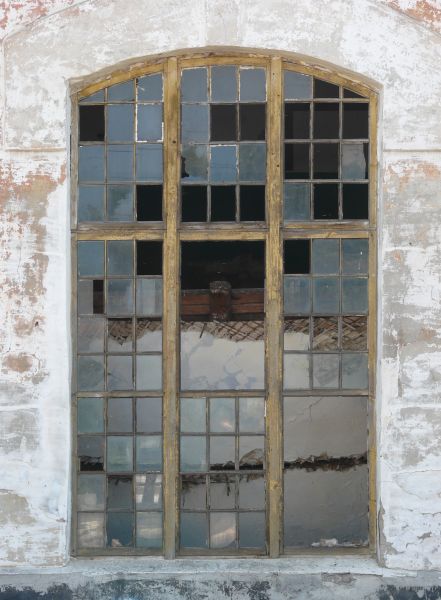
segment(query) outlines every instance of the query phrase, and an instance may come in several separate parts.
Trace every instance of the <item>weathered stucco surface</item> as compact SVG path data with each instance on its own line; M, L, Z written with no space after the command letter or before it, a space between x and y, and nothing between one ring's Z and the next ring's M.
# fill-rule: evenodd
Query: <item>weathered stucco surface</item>
M0 565L61 565L69 561L70 398L69 291L70 272L69 231L69 95L71 86L92 79L98 71L109 71L127 61L182 49L222 46L288 52L368 82L379 91L379 268L378 387L377 391L379 548L378 559L385 567L405 569L441 569L441 164L441 7L436 0L167 0L84 0L26 0L0 2L1 59L0 64L0 315Z

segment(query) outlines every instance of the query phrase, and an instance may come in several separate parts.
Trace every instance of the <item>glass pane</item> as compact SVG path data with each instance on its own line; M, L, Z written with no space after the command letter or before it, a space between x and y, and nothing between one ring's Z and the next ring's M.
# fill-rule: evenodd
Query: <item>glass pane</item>
M130 436L107 436L107 470L117 472L129 472L133 470L133 438Z
M138 355L136 358L136 390L152 390L154 391L162 389L162 355Z
M139 181L162 181L163 167L163 144L136 144L136 179Z
M284 376L284 389L306 389L310 387L309 373L310 363L309 355L305 354L288 354L284 353L284 366L283 370Z
M207 101L207 92L208 88L207 77L207 68L196 68L194 69L185 69L182 71L181 90L181 102L202 102Z
M182 173L181 175L182 179L186 178L188 182L193 181L207 181L208 175L208 146L206 145L196 144L198 145L185 145L182 147L181 166Z
M161 436L136 436L136 469L139 471L160 471L162 468L162 440Z
M102 548L104 545L104 513L80 513L78 516L78 525L77 540L79 548Z
M189 475L181 477L181 508L188 509L205 509L207 501L206 494L206 477L203 475Z
M104 433L104 403L103 398L78 398L77 405L78 414L77 417L77 426L79 434L88 433Z
M182 432L206 432L206 398L181 398L180 403L181 407L180 426Z
M79 352L103 352L104 348L104 333L105 323L104 319L98 318L83 318L78 318L78 342L77 344Z
M148 351L162 351L162 322L158 320L142 319L137 319L136 324L137 352Z
M225 474L210 475L210 509L234 509L236 505L236 478L237 477Z
M91 146L79 146L79 155L78 176L80 182L104 182L104 146L100 145L95 145Z
M107 105L107 112L106 126L107 130L107 142L124 142L132 141L134 138L134 105L128 104L122 104L120 105Z
M110 221L133 221L133 190L132 186L126 185L111 185L107 187L107 216Z
M355 313L362 314L367 312L368 308L368 291L367 278L342 278L342 313Z
M284 323L284 350L308 350L310 346L309 323L309 318L285 318Z
M211 146L210 171L210 180L213 182L225 182L236 181L237 177L237 168L236 145L230 146Z
M137 124L138 129L137 130L138 140L147 141L157 141L162 140L163 134L163 126L162 105L138 105Z
M107 145L107 181L130 181L134 179L133 168L133 146L120 144L121 145Z
M138 315L155 316L160 316L162 313L162 279L156 278L147 279L143 278L141 279L137 279L136 284L137 288L136 307L136 311Z
M285 314L306 314L310 312L310 306L311 302L310 295L310 280L306 277L302 277L284 276L284 310Z
M243 104L239 106L239 117L240 139L243 141L265 140L266 124L266 106L263 104Z
M250 143L248 144L240 144L239 159L239 177L240 181L255 181L264 182L266 177L266 144L262 143L256 144Z
M284 183L284 217L285 221L293 221L310 220L310 188L309 184Z
M180 467L182 472L193 472L204 471L207 469L206 458L206 441L205 437L199 436L182 436L180 444Z
M136 520L136 543L137 547L156 549L162 548L162 513L155 512L137 513Z
M111 86L107 89L108 99L110 101L134 101L134 80L129 81L125 82Z
M149 433L162 431L162 397L156 398L136 398L136 427L138 432L142 432Z
M367 317L353 316L344 316L342 319L342 350L367 350Z
M137 510L160 508L162 505L162 475L158 474L144 474L140 475L136 475L135 480L136 491L135 494Z
M367 389L368 385L368 355L364 353L362 354L342 354L342 387L345 389Z
M314 179L337 179L339 170L339 144L335 143L317 143L313 145L314 163Z
M210 453L209 468L214 471L229 470L234 470L235 466L235 436L210 436Z
M104 358L101 356L79 356L78 359L77 375L78 379L78 391L100 391L104 389Z
M213 66L211 69L211 102L236 102L237 98L237 81L236 66Z
M291 100L308 99L312 98L312 80L311 76L286 70L284 73L284 100Z
M104 90L100 90L100 91L85 97L80 101L80 104L91 103L95 103L104 102Z
M210 398L210 431L215 432L235 432L235 398Z
M190 142L207 142L209 137L209 120L208 105L182 105L182 111L181 134L181 139L183 143Z
M264 433L265 425L264 419L265 417L265 403L264 398L248 398L244 397L239 399L239 431L243 432Z
M114 548L129 546L133 546L133 539L134 517L133 513L117 512L107 513L106 525L107 539L107 546Z
M310 103L299 103L293 104L289 103L285 103L284 110L284 135L286 140L293 139L293 140L306 139L310 138Z
M78 436L78 453L80 468L81 471L104 471L104 436Z
M239 439L239 470L262 470L264 465L264 436L245 436L241 435Z
M265 515L264 513L239 513L239 544L241 548L263 548L265 545L265 532L266 528Z
M133 389L133 373L132 356L117 356L109 355L107 359L107 389L111 391L114 390L129 390Z
M181 547L186 548L207 548L208 542L207 514L187 513L181 513L180 522L180 539Z
M342 179L349 180L367 179L368 175L367 171L368 167L368 144L342 144Z
M261 68L240 68L240 102L257 101L266 101L266 91L265 70Z
M108 319L108 338L107 342L108 352L116 351L123 352L121 351L131 352L133 345L133 324L132 319Z
M108 426L108 432L123 433L133 431L133 398L108 398L107 422Z
M313 344L313 350L336 350L338 347L338 319L331 317L314 317Z
M284 483L284 538L286 547L320 547L327 544L330 539L337 546L346 546L350 545L363 546L368 544L368 474L366 464L352 469L341 471L322 471L290 470L285 472Z
M94 280L78 280L78 314L94 314L93 289L94 284Z
M133 313L133 281L128 279L115 280L107 280L107 314L112 315L129 315Z
M161 101L163 97L162 73L156 73L158 74L149 75L139 78L137 83L138 97L138 101Z
M100 241L78 241L78 276L99 276L104 274L104 242Z
M132 477L122 476L108 476L107 501L107 508L121 510L119 509L132 510L133 508L133 484Z
M340 304L339 299L339 279L336 277L325 277L321 278L313 279L313 309L315 313L329 314L338 313Z
M239 507L241 510L246 509L265 509L265 480L263 475L246 473L239 476Z
M333 354L317 354L313 356L313 388L339 388L339 355Z
M347 239L342 241L342 270L343 274L367 274L368 270L368 239Z
M340 269L340 253L339 240L335 239L334 240L322 239L314 239L312 242L312 273L317 274L338 274Z
M210 520L210 548L233 548L236 544L236 515L233 513L216 513L214 512L209 514Z
M78 510L104 510L105 504L105 477L102 475L78 475L78 481L77 496Z
M210 141L235 141L238 139L237 118L237 106L234 104L227 104L223 105L210 105Z
M107 241L107 273L109 276L116 275L133 275L133 241Z
M104 221L104 186L79 186L78 213L78 222L97 221Z

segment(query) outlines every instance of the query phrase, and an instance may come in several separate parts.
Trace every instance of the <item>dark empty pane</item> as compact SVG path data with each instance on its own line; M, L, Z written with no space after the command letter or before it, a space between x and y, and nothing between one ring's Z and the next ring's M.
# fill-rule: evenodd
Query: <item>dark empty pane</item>
M98 106L80 106L79 110L80 124L80 142L97 141L104 141L104 105L100 105Z
M93 293L93 314L104 314L104 280L93 280L93 287L92 285Z
M125 82L108 87L108 101L130 101L134 99L134 80L129 81Z
M313 203L314 209L314 219L338 219L339 214L338 211L338 184L321 184L319 185L314 185L314 199Z
M182 548L206 548L208 543L208 535L207 516L205 513L201 514L195 513L182 513L180 521L180 543Z
M207 80L207 68L195 68L193 69L185 69L182 71L181 88L181 102L193 102L195 101L200 102L207 101L207 93L208 89Z
M131 432L133 429L133 402L132 398L108 398L107 415L107 431L114 433L122 433Z
M240 185L240 221L265 221L265 186L255 185Z
M104 186L79 186L78 213L78 222L96 221L100 221L104 220Z
M297 144L285 143L285 179L309 179L310 175L310 167L309 154L310 144Z
M136 424L137 432L153 433L162 431L162 398L158 397L159 398L136 398Z
M104 436L80 436L78 439L78 454L80 465L80 471L103 471L104 467Z
M361 139L368 138L369 134L369 105L364 103L343 103L343 139Z
M211 186L211 221L235 221L236 213L236 190L235 186Z
M136 187L137 221L162 221L162 185L138 185Z
M106 530L107 534L107 547L117 548L131 546L133 545L133 530L134 522L133 513L129 512L109 512L107 516Z
M284 274L305 274L310 272L310 240L286 240L284 243Z
M108 337L107 341L108 345L108 351L130 352L132 350L133 334L133 330L132 319L108 319Z
M110 221L129 221L133 220L133 187L130 185L109 185L107 188L107 216Z
M181 502L181 508L190 509L206 509L206 479L205 475L188 475L181 477L181 492L180 496Z
M163 96L162 75L161 73L155 73L157 74L148 75L138 79L137 85L138 93L138 101L144 100L145 101L161 101Z
M162 275L162 242L156 241L137 241L137 275Z
M346 88L344 88L344 98L363 98L365 97L353 91Z
M338 168L339 160L338 151L339 145L336 143L318 143L314 145L314 179L334 179L338 178Z
M294 104L290 103L285 103L285 127L284 131L285 135L285 139L309 139L310 135L310 103L298 103Z
M132 477L122 476L110 476L108 479L108 488L107 507L108 509L131 510L133 506L133 488Z
M343 184L343 219L368 219L368 185L362 184Z
M344 316L342 319L342 350L349 350L353 351L362 350L367 350L367 317L357 316Z
M181 200L182 204L181 209L181 220L184 222L205 222L207 219L207 186L182 186L181 191Z
M237 75L235 66L213 66L211 69L211 98L212 102L235 102L237 99Z
M330 139L339 137L339 103L316 103L314 106L314 139Z
M248 140L265 140L265 132L266 108L264 104L240 104L239 109L240 137L241 141Z
M338 322L337 317L314 317L313 338L313 350L336 350L338 347Z
M339 98L339 88L338 86L319 79L314 78L314 98Z
M224 105L211 105L210 109L211 113L210 128L210 137L211 141L237 141L237 109L235 104L230 105L226 104Z

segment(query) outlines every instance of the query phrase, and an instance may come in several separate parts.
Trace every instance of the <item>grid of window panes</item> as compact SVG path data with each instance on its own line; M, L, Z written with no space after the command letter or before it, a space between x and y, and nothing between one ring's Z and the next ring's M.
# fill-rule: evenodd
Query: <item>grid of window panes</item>
M367 220L369 216L368 205L369 139L369 104L367 99L352 91L308 75L286 70L284 76L284 223L314 220Z
M157 73L111 86L82 99L79 104L79 147L78 178L79 184L77 218L79 224L86 222L155 222L163 220L162 199L163 163L163 96L162 73Z
M79 550L137 548L147 551L162 547L162 242L109 240L105 241L79 241L77 254L78 272L77 375L77 545Z
M266 72L264 68L239 67L227 65L186 69L182 70L181 95L181 222L252 222L265 220L266 140Z
M265 548L265 484L264 463L265 397L182 397L180 401L180 470L181 474L180 515L180 545L182 550L212 550L223 551L245 549L261 553Z
M284 385L285 395L283 403L284 443L284 531L285 547L363 546L368 543L367 397L368 379L368 240L364 238L329 239L315 238L284 241Z

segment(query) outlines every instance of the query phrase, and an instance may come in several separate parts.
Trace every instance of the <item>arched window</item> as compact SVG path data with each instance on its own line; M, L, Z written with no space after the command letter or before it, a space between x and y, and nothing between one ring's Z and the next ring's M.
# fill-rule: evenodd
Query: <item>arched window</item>
M74 321L75 477L73 538L75 554L163 554L168 557L189 554L277 555L302 549L368 546L375 533L369 481L374 481L372 412L375 338L375 146L376 96L365 85L281 57L212 54L165 58L94 83L75 95L77 141L73 147L74 215Z

